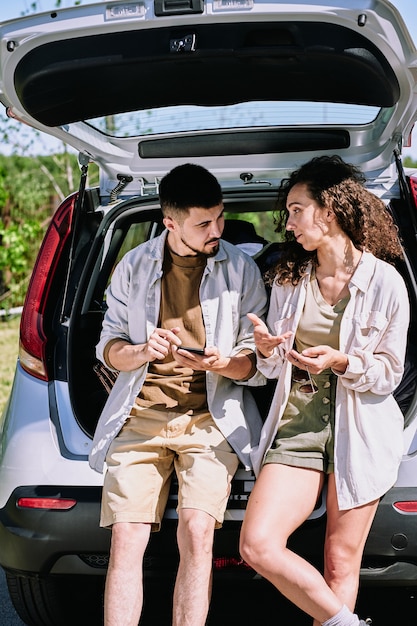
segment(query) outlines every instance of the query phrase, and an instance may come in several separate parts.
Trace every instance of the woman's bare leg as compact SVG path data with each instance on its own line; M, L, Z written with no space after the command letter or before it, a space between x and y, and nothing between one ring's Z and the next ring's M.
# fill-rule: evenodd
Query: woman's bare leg
M365 544L378 504L378 500L363 506L345 511L339 511L337 503L334 475L332 473L329 477L327 497L327 523L324 554L324 577L328 585L343 604L344 604L353 612L355 607L358 593L360 568ZM319 626L320 622L314 620L314 626Z
M323 485L324 473L313 470L276 464L267 464L263 468L251 494L242 527L240 548L242 556L255 570L275 585L277 589L298 607L321 624L335 615L341 610L343 603L328 585L320 572L304 559L287 548L288 538L308 517L313 510Z

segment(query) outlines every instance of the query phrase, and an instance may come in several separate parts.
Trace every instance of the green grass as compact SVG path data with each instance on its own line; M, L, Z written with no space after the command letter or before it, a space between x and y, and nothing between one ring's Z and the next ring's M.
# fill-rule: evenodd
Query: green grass
M19 316L6 320L0 320L0 409L0 416L2 413L10 392L14 374L18 352L19 331L20 317Z

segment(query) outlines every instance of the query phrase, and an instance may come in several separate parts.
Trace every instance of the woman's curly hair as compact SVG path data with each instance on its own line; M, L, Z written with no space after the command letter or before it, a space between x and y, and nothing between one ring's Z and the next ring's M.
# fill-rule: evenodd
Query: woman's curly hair
M309 262L317 263L316 251L306 251L296 242L292 231L284 231L288 216L286 206L288 194L295 185L301 183L307 185L310 196L321 206L332 210L339 225L358 250L371 252L377 257L393 264L403 256L397 228L389 211L382 200L365 188L365 177L360 169L353 165L345 163L340 156L318 156L294 171L288 178L282 180L278 193L275 216L276 232L285 232L285 240L282 253L275 267L268 274L267 280L271 283L274 279L280 284L288 283L297 284L305 272Z

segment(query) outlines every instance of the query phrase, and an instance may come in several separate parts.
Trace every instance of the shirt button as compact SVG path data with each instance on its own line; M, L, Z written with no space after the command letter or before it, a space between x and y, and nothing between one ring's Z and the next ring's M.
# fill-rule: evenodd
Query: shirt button
M324 423L328 423L330 418L329 415L325 414L327 415L323 415L321 418Z
M330 388L331 384L329 381L327 381L323 384L323 388L326 388L324 389Z
M329 404L330 400L329 398L325 397L322 399L322 403L326 405Z

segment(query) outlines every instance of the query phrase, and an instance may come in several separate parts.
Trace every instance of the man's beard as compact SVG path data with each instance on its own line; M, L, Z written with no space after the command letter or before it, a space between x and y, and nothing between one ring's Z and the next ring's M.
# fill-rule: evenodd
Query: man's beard
M217 245L208 252L207 252L203 249L204 250L197 249L193 247L182 237L181 238L181 242L193 252L196 254L201 255L208 257L212 257L216 255L218 251L219 247L219 240L217 239L213 239L205 243L208 244L213 242L217 242Z

